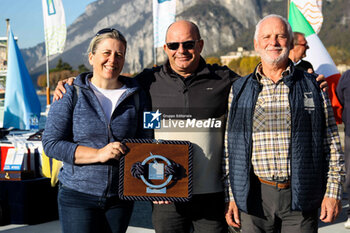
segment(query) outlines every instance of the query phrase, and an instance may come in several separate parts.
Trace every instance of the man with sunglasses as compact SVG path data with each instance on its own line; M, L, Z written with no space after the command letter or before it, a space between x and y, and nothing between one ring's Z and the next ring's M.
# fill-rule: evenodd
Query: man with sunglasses
M209 121L221 124L218 128L212 127L204 129L190 128L175 128L169 129L163 128L155 130L155 138L166 140L187 140L193 143L193 195L191 201L183 203L158 202L153 204L152 220L156 233L189 233L192 229L198 233L227 233L227 226L224 215L225 203L221 173L221 163L225 122L225 117L227 110L227 100L231 85L239 76L228 68L215 65L206 64L205 60L200 56L205 42L201 38L198 27L192 22L181 20L170 25L167 31L164 50L168 58L164 65L145 70L135 77L147 92L152 104L152 108L159 111L163 116L185 116L198 121ZM61 98L65 90L62 84L68 80L58 83L55 93L54 100ZM169 119L173 122L179 119ZM68 83L72 82L71 78Z
M152 103L152 108L161 112L163 116L184 114L192 119L204 121L210 119L222 123L220 128L197 129L193 128L160 129L155 131L155 138L170 140L187 140L192 142L194 148L193 157L193 196L190 202L182 203L153 203L152 221L156 232L163 233L175 232L188 233L193 228L194 232L207 233L227 233L227 227L224 216L225 204L221 174L221 163L225 115L227 110L227 99L232 82L237 79L238 75L226 67L206 64L205 60L200 56L205 42L201 38L198 27L192 22L182 20L176 22L169 26L166 36L166 43L163 48L168 58L164 65L151 69L147 69L137 76L140 83L149 92ZM170 119L174 121L178 119Z
M205 60L200 56L205 42L201 38L198 27L192 22L181 20L169 26L166 37L166 43L163 48L167 55L168 59L162 66L146 69L135 77L149 94L153 109L158 111L164 115L185 115L200 120L214 119L222 122L222 127L204 130L200 129L155 129L155 138L167 140L187 140L192 142L194 147L193 160L193 197L190 202L182 203L167 203L163 202L153 203L152 222L157 233L190 233L192 228L197 233L216 233L227 232L227 226L224 215L225 207L225 202L222 179L221 165L225 116L227 111L227 101L231 85L239 76L225 66L212 65L206 64ZM59 99L65 91L60 81L55 92L55 99Z
M297 32L293 32L293 43L294 47L290 50L289 57L293 62L295 66L295 68L312 73L314 70L312 64L307 61L301 59L305 57L306 57L306 50L310 48L309 47L307 42L303 33Z

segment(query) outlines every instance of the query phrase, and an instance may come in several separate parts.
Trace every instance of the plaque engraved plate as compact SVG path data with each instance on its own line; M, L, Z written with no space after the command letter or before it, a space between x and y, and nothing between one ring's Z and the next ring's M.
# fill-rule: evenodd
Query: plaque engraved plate
M119 184L119 197L126 200L152 200L184 201L188 201L192 196L192 144L187 141L173 141L161 140L163 141L130 139L122 142L127 146L129 152L120 159Z

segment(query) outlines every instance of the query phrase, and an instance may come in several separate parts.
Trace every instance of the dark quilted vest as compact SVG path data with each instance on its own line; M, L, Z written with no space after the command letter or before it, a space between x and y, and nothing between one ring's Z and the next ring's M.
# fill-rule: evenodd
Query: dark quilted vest
M300 210L304 211L313 210L319 207L322 201L326 187L326 175L328 167L328 161L326 161L326 156L329 151L324 151L323 141L325 130L325 120L323 102L318 84L315 80L315 76L295 69L291 66L291 73L284 77L284 82L290 88L289 97L289 101L291 112L291 136L290 148L291 166L292 210ZM248 212L247 204L250 187L250 175L252 171L251 157L252 145L252 121L256 102L262 87L255 77L254 73L238 80L232 86L234 94L232 104L230 108L229 124L228 128L230 181L236 203L240 210Z

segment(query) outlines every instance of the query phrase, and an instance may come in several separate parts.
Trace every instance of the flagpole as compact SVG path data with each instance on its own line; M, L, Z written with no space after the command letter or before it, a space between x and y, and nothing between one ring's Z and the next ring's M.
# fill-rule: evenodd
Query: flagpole
M50 93L49 76L49 56L48 47L47 43L45 43L46 51L46 74L47 78L46 79L47 83L46 92L46 101L47 105L50 105Z
M46 67L47 85L46 89L47 105L50 105L50 90L49 67L49 56L52 55L63 52L67 32L66 27L64 11L62 0L42 0L42 5L44 24L44 29L46 53Z
M287 3L287 21L289 18L289 10L290 0L288 0Z
M156 67L157 65L157 48L153 46L153 56L154 60L153 58L154 62L154 65L152 66Z
M155 23L153 19L153 62L154 62L153 66L156 67L157 65L157 49L155 45L155 28L154 23Z
M154 52L153 51L154 55L154 67L158 66L157 65L157 49L155 46L153 50Z

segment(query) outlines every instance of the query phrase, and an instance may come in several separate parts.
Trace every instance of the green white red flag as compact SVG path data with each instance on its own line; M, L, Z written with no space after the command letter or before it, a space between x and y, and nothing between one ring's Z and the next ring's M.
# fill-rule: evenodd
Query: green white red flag
M316 73L325 75L329 88L328 93L331 101L337 123L341 123L341 116L342 108L336 96L335 92L340 76L341 76L328 52L319 38L317 34L320 30L323 22L322 7L322 0L291 0L289 7L289 16L288 20L294 32L300 32L304 34L310 48L306 52L305 60L309 61L314 67Z

